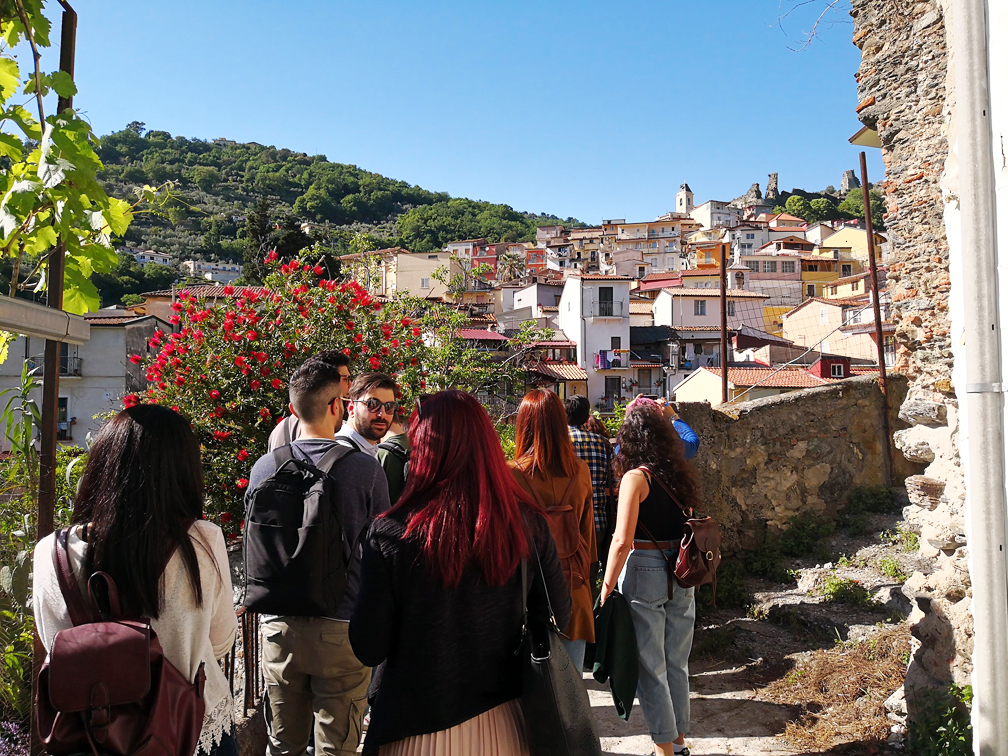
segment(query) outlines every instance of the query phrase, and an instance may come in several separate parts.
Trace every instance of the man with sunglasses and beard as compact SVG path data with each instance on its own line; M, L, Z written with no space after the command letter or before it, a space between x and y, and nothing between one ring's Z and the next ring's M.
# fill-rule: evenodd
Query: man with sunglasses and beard
M348 622L356 600L360 577L360 539L372 519L390 508L387 481L368 440L361 454L355 436L334 436L343 419L342 367L318 358L309 358L294 373L288 386L292 412L300 421L299 437L276 453L268 453L257 461L249 475L247 498L255 496L260 487L270 486L277 469L277 455L287 454L316 466L344 440L353 447L330 470L333 497L349 553L346 588L332 616L263 616L262 668L267 691L268 756L304 754L313 735L315 755L355 754L359 744L371 670L357 660L347 640ZM355 433L364 439L385 434L391 414L383 402L394 400L394 383L387 376L370 374L358 378L351 386L350 397L364 398L364 404L352 404L357 418ZM381 398L383 404L368 414L368 398Z
M375 458L378 454L378 446L390 428L398 406L395 380L385 374L376 372L369 372L360 375L352 382L347 397L347 419L336 435L337 442L349 445Z

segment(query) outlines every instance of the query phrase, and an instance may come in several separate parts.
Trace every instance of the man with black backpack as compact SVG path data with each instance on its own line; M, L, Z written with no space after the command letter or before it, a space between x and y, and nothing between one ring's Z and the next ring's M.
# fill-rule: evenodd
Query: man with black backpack
M388 483L391 504L395 505L404 489L409 468L410 448L408 436L403 427L403 421L402 412L397 408L392 419L391 425L382 442L378 444L377 457L386 475Z
M246 501L245 535L246 607L263 615L262 666L268 697L269 756L305 754L313 728L316 755L355 754L359 742L371 670L355 659L346 635L359 584L359 540L371 519L390 508L385 475L374 457L333 439L343 412L339 369L326 361L311 357L294 372L289 385L290 403L301 424L299 439L260 458L252 468Z

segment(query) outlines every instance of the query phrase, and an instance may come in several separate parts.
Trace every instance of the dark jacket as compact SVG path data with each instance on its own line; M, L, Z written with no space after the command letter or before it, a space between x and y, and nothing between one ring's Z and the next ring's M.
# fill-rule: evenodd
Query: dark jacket
M405 486L407 472L406 467L409 457L410 447L407 433L403 433L389 438L378 445L376 456L386 475L388 485L390 501L393 506L396 504Z
M617 591L613 591L608 597L604 605L595 607L595 635L596 639L593 675L596 681L604 683L608 679L618 716L625 721L629 719L638 683L638 653L635 629L627 600Z
M354 653L361 662L372 667L384 662L381 681L374 697L364 753L377 753L379 746L409 737L447 729L520 696L522 665L516 652L521 641L522 605L520 569L502 586L488 586L476 565L467 568L459 586L445 589L421 561L418 541L404 539L406 512L399 510L374 521L364 544L359 598L348 630ZM567 586L545 517L532 515L534 537L557 623L562 627L569 621L571 603ZM545 595L533 556L531 560L529 611L544 611Z

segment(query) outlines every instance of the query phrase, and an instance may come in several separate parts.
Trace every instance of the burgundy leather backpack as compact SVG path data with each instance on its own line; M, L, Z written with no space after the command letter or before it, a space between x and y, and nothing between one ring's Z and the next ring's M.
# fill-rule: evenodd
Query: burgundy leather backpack
M66 528L55 534L52 555L58 581L74 627L57 632L47 659L40 669L35 705L35 716L40 738L47 753L56 756L90 753L94 756L191 756L196 750L205 712L204 688L205 673L201 663L196 681L189 681L164 657L162 649L148 618L122 618L115 583L107 573L97 572L88 579L88 597L86 601L69 563ZM103 618L95 594L102 582L106 588L108 611Z

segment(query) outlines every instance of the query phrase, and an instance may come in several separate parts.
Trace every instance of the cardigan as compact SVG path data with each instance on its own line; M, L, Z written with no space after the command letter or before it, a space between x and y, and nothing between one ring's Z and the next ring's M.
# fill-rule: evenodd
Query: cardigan
M234 606L230 571L224 536L219 527L207 521L197 520L188 530L197 555L203 599L202 607L197 605L181 555L175 550L162 575L161 586L163 600L158 619L151 619L151 627L157 635L166 659L191 682L196 677L200 664L204 664L206 679L204 693L206 710L199 740L199 751L208 752L220 744L222 735L233 730L233 703L227 679L217 661L231 651L238 627ZM36 545L33 561L33 605L36 627L44 647L49 651L58 632L73 626L57 578L52 556L54 534L49 534ZM70 565L86 597L88 588L81 572L88 544L79 537L81 527L72 527L68 537L68 546Z
M578 470L573 490L567 500L573 507L573 513L580 535L585 563L589 566L597 560L596 532L593 505L594 492L589 467L583 460L577 459ZM566 627L561 626L562 633L571 640L584 640L589 643L594 642L593 598L591 581L592 569L580 586L574 588L571 576L566 574L572 602L571 620ZM530 479L517 462L508 462L516 481L526 492L531 485L546 507L558 506L571 478L543 478L539 472ZM555 539L559 539L560 533L553 533Z
M629 604L621 593L614 590L603 604L595 604L595 628L596 640L592 665L594 679L602 684L608 680L618 716L626 722L629 718L638 684L639 664L636 633Z
M360 594L350 623L349 636L354 653L363 664L373 667L385 662L374 699L363 753L376 754L380 746L410 737L448 729L522 695L522 662L518 652L522 636L522 605L520 568L503 586L487 585L477 564L468 565L457 587L445 587L424 563L417 538L405 538L405 521L410 511L394 510L373 522L363 548ZM566 626L570 612L570 597L545 517L531 512L527 515L557 625ZM534 554L530 558L529 612L543 613L546 597Z

